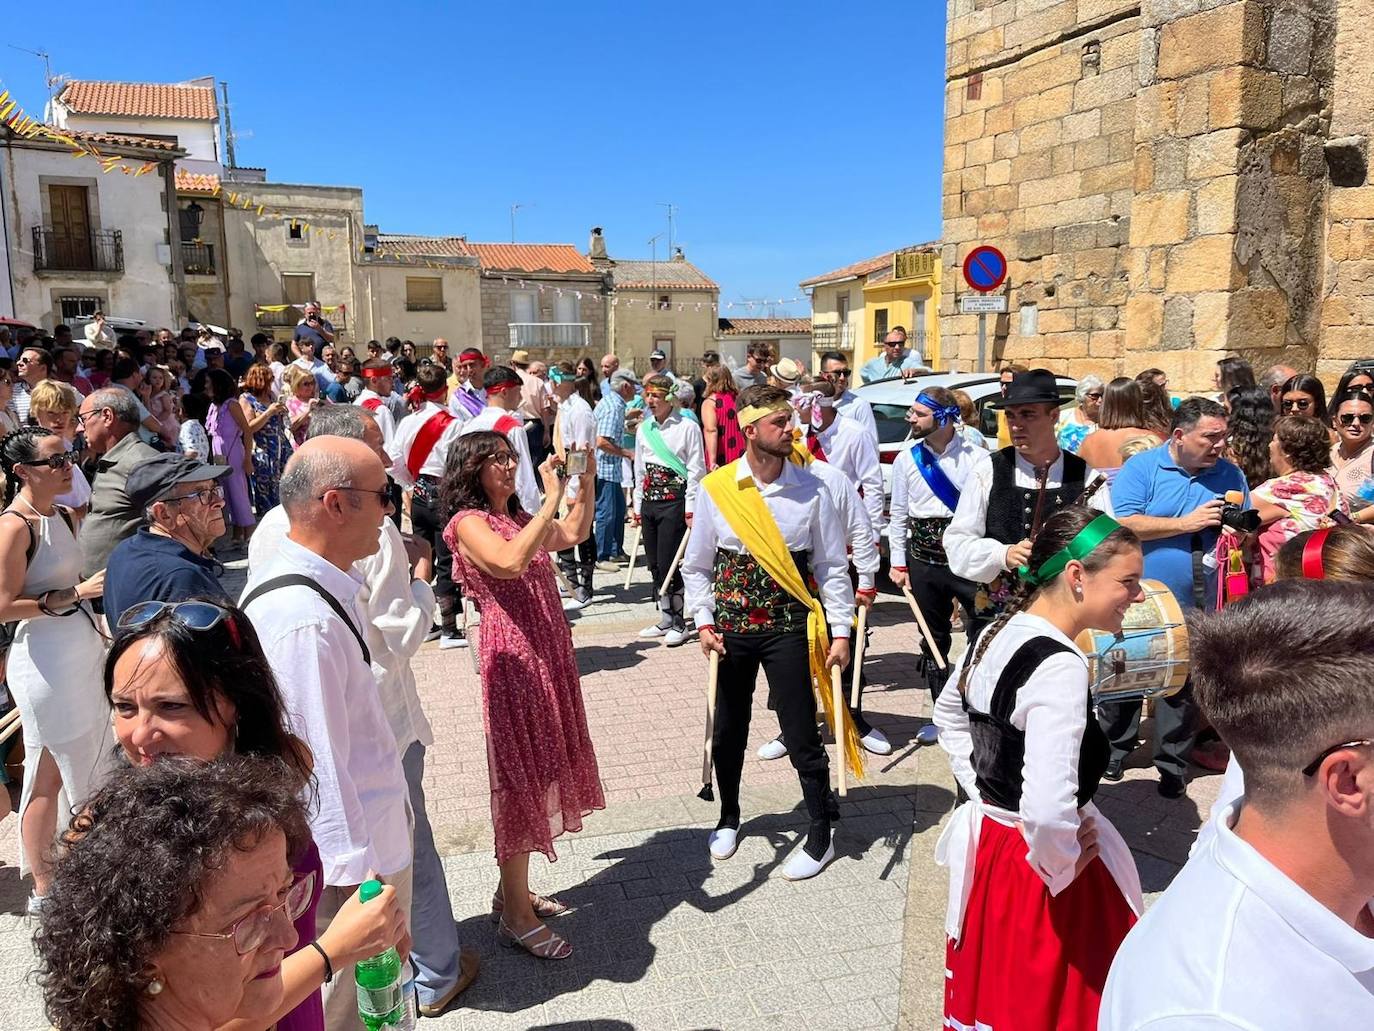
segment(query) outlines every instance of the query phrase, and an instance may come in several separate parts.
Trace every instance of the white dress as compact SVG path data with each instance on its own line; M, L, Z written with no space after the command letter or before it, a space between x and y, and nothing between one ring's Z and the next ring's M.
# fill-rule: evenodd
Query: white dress
M59 814L67 814L89 797L112 767L110 714L103 690L104 644L87 606L68 617L41 616L19 622L9 655L7 673L8 688L20 712L26 758L19 813L23 813L30 801L40 753L45 750L54 758L62 778ZM80 582L81 549L63 517L55 514L30 524L36 536L36 546L20 595L34 598L49 590L69 588ZM58 833L66 827L65 815L59 815ZM21 875L28 870L21 848Z

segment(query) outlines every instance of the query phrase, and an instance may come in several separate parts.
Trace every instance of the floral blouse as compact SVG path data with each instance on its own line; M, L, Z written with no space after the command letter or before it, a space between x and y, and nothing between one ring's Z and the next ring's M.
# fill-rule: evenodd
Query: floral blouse
M1350 507L1331 474L1295 471L1266 481L1252 491L1252 499L1269 503L1283 509L1287 514L1265 527L1259 535L1259 562L1262 577L1265 583L1273 579L1273 556L1284 543L1302 532L1335 525L1329 514L1334 509L1348 515Z
M1060 420L1056 427L1056 437L1057 443L1061 450L1073 453L1077 453L1087 436L1097 429L1097 424L1089 421L1082 421L1081 416L1077 409L1073 409Z

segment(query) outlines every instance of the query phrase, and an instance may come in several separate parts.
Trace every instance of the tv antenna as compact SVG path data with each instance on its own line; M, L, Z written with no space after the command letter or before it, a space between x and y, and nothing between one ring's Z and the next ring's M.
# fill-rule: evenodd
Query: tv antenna
M51 124L51 110L54 97L53 87L68 80L71 76L61 73L54 75L51 70L50 54L46 51L29 49L11 44L7 44L10 49L26 53L39 58L43 61L45 86L47 90L48 98L44 116L46 121Z
M510 205L511 244L516 243L516 212L523 208L531 208L536 206L532 204L517 203Z
M678 209L675 204L668 202L658 202L657 206L665 207L667 220L668 253L671 260L674 253L674 221L675 215Z

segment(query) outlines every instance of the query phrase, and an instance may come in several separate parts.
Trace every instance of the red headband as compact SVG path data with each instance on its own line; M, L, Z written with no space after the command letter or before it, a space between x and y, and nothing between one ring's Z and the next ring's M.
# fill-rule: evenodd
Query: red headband
M487 359L483 352L474 348L469 348L461 352L459 356L460 363L472 360L480 360L484 367L489 364Z
M366 379L371 379L390 378L394 376L394 371L390 368L373 367L375 368L362 368L361 373L362 377Z
M436 403L447 394L447 386L428 394L420 385L414 385L405 395L407 401L417 406L427 400L435 401Z
M1302 576L1307 579L1320 580L1325 578L1322 554L1325 542L1331 531L1329 527L1313 532L1304 545L1302 555Z

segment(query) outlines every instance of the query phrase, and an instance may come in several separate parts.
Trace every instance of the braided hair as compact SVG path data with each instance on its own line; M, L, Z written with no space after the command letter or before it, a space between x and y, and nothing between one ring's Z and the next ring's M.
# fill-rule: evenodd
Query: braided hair
M1100 514L1084 505L1071 505L1054 513L1047 518L1032 541L1028 569L1038 570L1051 558L1069 545L1072 540ZM1017 577L1008 605L992 624L987 627L979 638L972 655L962 666L958 687L961 695L965 694L970 671L980 663L992 641L1014 615L1026 608L1045 586ZM1117 555L1127 549L1140 549L1140 541L1134 532L1123 526L1113 531L1090 553L1080 561L1088 572L1097 572Z
M37 426L25 426L11 432L0 438L0 469L4 475L4 505L12 503L20 487L20 480L15 473L15 465L31 462L37 459L37 441L52 435L51 431Z

